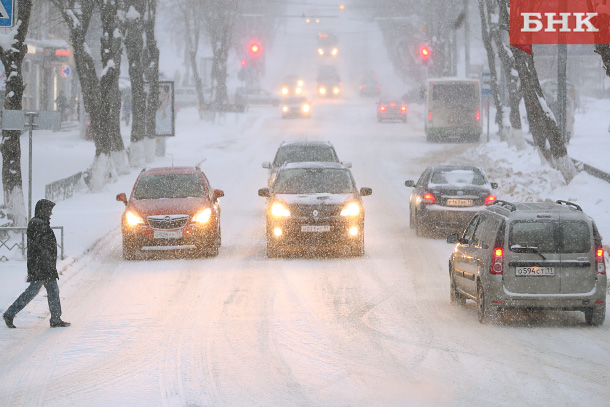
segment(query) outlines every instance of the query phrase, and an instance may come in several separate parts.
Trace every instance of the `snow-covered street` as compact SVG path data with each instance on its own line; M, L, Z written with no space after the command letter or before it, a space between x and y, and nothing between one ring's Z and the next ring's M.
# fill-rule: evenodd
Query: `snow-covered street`
M209 258L181 257L170 251L128 262L122 259L120 220L124 205L114 199L119 192L130 193L139 168L97 193L83 192L57 204L50 224L66 227L66 260L60 262L63 317L73 325L66 329L49 329L47 304L44 291L14 319L18 329L0 328L0 406L279 406L606 406L610 397L610 321L599 327L586 326L582 312L506 312L498 322L479 324L475 302L468 301L465 307L449 303L448 259L453 247L440 238L421 238L409 226L409 189L404 186L405 179L416 179L428 165L461 162L483 166L492 182L500 183L499 199L572 199L596 220L606 245L610 236L610 185L583 173L567 187L556 170L541 167L535 149L518 153L496 139L479 143L427 143L423 130L424 106L416 103L409 105L408 123L377 123L374 98L359 98L356 77L364 69L373 68L398 97L412 86L396 79L375 23L355 20L336 28L345 50L337 63L346 95L329 100L312 97L312 119L282 119L279 107L253 106L243 114L228 113L214 122L201 121L194 107L177 112L176 137L167 141L167 153L149 166L199 165L215 188L222 189L222 244L219 256ZM257 190L266 186L267 172L260 163L271 160L282 140L331 140L342 160L350 162L358 187L372 187L373 195L365 198L365 257L306 255L300 257L270 259L265 256L265 198L257 197ZM315 30L291 25L281 29L269 57L265 86L275 90L284 74L302 74L313 84L319 61L315 61ZM62 175L56 169L73 154L66 148L36 155L34 200L44 197L44 184L82 169L93 159L93 147L71 132L48 136L74 141L73 169ZM4 311L25 287L25 261L0 262L0 311ZM572 145L590 147L585 125L578 127Z

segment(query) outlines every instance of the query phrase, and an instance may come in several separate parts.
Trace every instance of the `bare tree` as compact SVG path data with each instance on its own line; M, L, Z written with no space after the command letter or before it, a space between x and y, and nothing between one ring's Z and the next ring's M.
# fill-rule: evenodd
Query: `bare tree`
M602 62L606 75L610 77L610 12L607 7L610 7L610 3L606 3L606 12L601 13L595 18L598 20L596 25L600 28L599 32L595 33L595 37L596 43L595 48L595 52L601 56ZM594 8L591 0L587 0L587 4L589 11L593 12Z
M91 170L92 174L89 186L94 190L99 190L110 180L116 179L117 171L125 174L129 171L123 143L120 134L120 95L118 84L122 46L122 38L118 29L123 17L117 0L80 1L76 0L51 0L61 14L68 27L74 54L74 60L82 89L84 106L90 118L92 135L96 150ZM93 57L85 38L96 6L99 6L103 29L101 43L102 73L98 76Z
M144 87L144 61L143 57L144 47L144 23L146 12L147 0L126 0L125 5L127 10L125 22L124 26L125 30L125 48L129 65L128 69L131 87L132 107L132 118L130 153L129 159L131 167L141 167L145 166L146 160L146 149L145 145L146 131L146 93Z
M567 154L567 150L553 114L546 103L538 77L533 56L515 47L511 47L515 63L515 68L518 73L531 132L535 143L540 153L550 165L557 169L562 173L567 184L576 176L577 172L574 164ZM498 4L501 9L501 14L508 15L510 8L509 0L498 0Z
M204 15L207 32L209 37L213 55L211 72L213 105L219 108L228 102L228 95L226 82L227 76L227 64L228 54L232 44L232 37L234 24L239 14L239 0L205 0L200 2Z
M487 53L488 64L490 75L490 85L495 106L496 106L496 112L495 121L498 127L500 134L500 138L504 140L503 109L503 104L500 95L498 80L499 77L496 70L496 65L495 54L492 39L492 33L493 27L489 25L490 17L489 19L490 11L485 0L478 0L479 4L479 11L481 22L482 35L483 43Z
M157 0L146 0L146 16L144 20L144 43L143 62L145 79L149 85L149 91L147 96L146 113L146 129L147 161L150 162L154 159L154 154L153 150L156 133L156 113L159 106L159 62L160 54L155 35L155 27L157 8Z
M0 46L0 57L6 73L6 94L4 106L4 110L21 110L23 93L25 87L21 69L23 60L28 51L25 42L29 26L32 4L32 0L20 0L18 18L14 27L9 30L6 36L11 47L4 48ZM13 213L15 226L24 226L27 221L27 216L22 184L20 137L22 131L16 130L3 130L2 135L2 141L0 148L2 155L2 174L4 201L7 208ZM7 44L4 40L1 44Z
M184 26L186 42L186 51L188 55L188 59L192 73L198 98L199 106L203 106L205 104L202 79L199 72L197 61L197 56L200 46L201 33L203 16L199 6L200 0L178 0L178 5Z

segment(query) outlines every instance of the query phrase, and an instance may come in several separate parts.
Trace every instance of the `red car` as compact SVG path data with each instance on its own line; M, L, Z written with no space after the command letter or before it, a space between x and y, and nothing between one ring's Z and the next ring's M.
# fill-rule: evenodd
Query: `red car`
M217 189L212 189L206 175L197 167L162 167L142 170L137 179L128 202L125 192L118 194L116 199L125 203L126 208L122 218L123 255L126 260L132 260L143 247L160 246L184 246L184 248L194 248L202 254L217 255L221 244L220 209L218 198L224 196L224 191Z

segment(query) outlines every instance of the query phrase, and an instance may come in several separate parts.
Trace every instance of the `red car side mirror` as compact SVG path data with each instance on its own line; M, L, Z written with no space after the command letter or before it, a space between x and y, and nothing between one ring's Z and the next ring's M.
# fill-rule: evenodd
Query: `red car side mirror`
M126 206L127 204L127 198L125 193L121 193L116 196L116 200L119 201L123 202Z

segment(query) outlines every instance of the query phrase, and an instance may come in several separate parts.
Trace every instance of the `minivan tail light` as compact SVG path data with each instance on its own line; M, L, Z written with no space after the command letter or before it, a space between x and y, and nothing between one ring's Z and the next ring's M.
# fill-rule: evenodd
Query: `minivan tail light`
M433 112L429 112L428 115L428 120L431 121L432 121L432 116L433 118L432 113Z
M430 204L435 204L436 202L435 196L431 193L429 192L427 192L423 194L423 203Z
M493 204L496 200L496 198L492 193L485 198L484 204L486 205L490 205Z
M503 249L498 247L493 250L491 265L490 268L490 273L493 274L502 274L503 272Z
M477 109L476 116L476 120L479 121L480 119L480 111L481 110Z
M604 256L604 249L599 247L596 250L596 266L597 274L606 274L606 270Z

